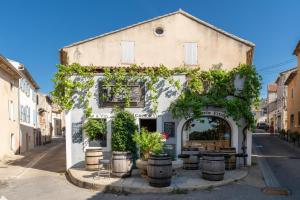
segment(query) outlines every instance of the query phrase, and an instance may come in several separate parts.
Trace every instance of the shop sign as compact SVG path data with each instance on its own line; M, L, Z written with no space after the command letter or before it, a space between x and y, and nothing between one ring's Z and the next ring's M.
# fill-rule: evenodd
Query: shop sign
M224 112L216 111L202 111L201 114L205 116L206 115L211 116L215 116L223 118L227 118L226 114Z

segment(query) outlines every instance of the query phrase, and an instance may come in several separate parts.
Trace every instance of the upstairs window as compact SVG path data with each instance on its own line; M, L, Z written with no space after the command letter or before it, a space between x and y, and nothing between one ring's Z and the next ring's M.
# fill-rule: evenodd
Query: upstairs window
M122 63L128 64L133 63L134 63L134 42L130 41L123 41L121 42L122 56Z
M197 65L198 61L198 52L197 43L189 42L190 43L185 43L184 46L184 55L185 53L184 62L186 65Z

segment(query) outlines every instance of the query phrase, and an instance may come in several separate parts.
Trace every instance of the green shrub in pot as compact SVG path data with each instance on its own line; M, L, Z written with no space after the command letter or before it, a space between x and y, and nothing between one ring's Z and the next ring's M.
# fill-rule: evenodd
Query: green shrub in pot
M132 136L137 129L137 125L135 123L135 118L133 114L127 111L119 109L115 109L114 112L115 113L114 118L112 122L112 138L111 142L112 148L112 175L119 177L126 177L131 175L132 165L132 158L135 159L136 157L136 144L133 140Z
M107 131L106 122L104 119L88 119L86 123L82 126L89 140L89 146L93 146L94 143L97 146L101 146L101 140L105 135ZM85 159L86 169L94 171L98 170L99 166L99 159L103 159L103 154L102 149L96 148L87 148L85 152Z
M163 146L162 137L160 133L158 132L150 132L146 129L142 128L140 133L139 134L137 130L133 136L133 140L138 144L140 151L142 160L143 160L147 161L151 152L152 153L158 154L162 152Z
M88 135L89 140L96 140L100 138L105 134L106 134L107 129L105 120L103 119L88 119L88 121L83 125L83 129L85 130L87 137Z

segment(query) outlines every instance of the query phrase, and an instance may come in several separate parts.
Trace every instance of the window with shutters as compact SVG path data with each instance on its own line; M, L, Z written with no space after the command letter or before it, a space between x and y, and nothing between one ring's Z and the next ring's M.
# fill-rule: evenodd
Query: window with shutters
M290 117L290 128L293 128L294 126L294 114L291 114Z
M132 41L123 41L121 42L122 56L122 63L129 64L134 63L134 42Z
M189 42L184 44L184 53L185 55L184 59L184 63L187 65L197 65L198 61L198 52L197 43L191 42Z

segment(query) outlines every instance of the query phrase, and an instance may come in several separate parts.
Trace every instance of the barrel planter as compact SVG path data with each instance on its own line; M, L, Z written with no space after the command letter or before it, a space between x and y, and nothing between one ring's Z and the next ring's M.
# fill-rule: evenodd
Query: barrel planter
M203 160L202 161L202 177L207 180L214 181L219 181L224 179L225 169L224 153L203 153L202 156Z
M199 168L199 152L198 148L183 148L182 155L185 155L181 157L183 161L183 169L188 170L198 170Z
M132 166L132 156L130 152L123 152L113 151L112 154L112 175L116 177L127 177L131 176Z
M150 157L148 160L147 173L150 186L157 187L166 187L170 186L171 182L172 172L172 163L171 159L168 155L164 154L160 154L162 155L150 155Z
M236 169L236 148L221 148L220 150L223 154L224 152L225 158L225 169L227 170L231 170Z
M92 149L86 149L85 154L85 164L86 170L93 171L97 171L99 168L99 160L102 159L103 159L103 153L101 148L94 148Z

